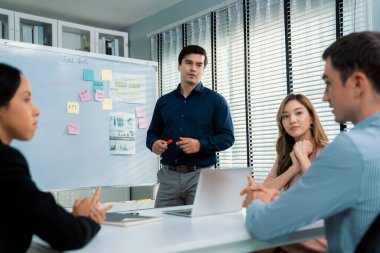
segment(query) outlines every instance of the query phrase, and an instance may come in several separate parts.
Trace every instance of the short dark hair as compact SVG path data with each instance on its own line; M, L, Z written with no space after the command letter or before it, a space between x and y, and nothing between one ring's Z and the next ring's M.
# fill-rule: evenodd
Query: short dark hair
M380 94L380 32L367 32L360 32L352 33L346 36L341 37L325 50L322 57L325 60L330 57L333 68L339 72L342 82L345 83L349 76L355 71L359 70L363 72L372 83L373 89Z
M0 63L0 107L5 106L8 104L15 94L17 90L20 85L20 75L23 73L17 69L9 65L2 63Z
M197 45L189 45L185 47L181 50L181 51L178 57L178 64L181 65L183 59L186 55L191 54L198 54L203 55L205 56L204 65L205 68L208 62L207 55L205 49Z

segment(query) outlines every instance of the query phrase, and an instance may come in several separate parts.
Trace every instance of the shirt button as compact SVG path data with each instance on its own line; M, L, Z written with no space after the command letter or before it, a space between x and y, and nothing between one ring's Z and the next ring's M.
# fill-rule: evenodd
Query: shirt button
M186 100L184 100L184 103L186 103Z
M178 161L178 159L177 159L174 160L176 164Z
M182 119L184 116L184 114L181 114Z
M182 131L182 128L179 128L179 131Z

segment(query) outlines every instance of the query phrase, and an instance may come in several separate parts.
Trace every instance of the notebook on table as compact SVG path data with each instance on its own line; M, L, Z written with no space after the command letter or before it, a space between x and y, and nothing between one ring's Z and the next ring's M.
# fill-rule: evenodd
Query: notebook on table
M162 217L156 216L144 216L137 213L130 213L119 212L115 213L106 213L106 218L104 222L104 224L108 225L123 226L128 226L146 223L151 222L160 221Z
M247 176L251 174L251 168L240 168L238 169L203 169L201 170L194 201L192 208L187 208L164 211L164 213L169 214L190 217L194 217L226 213L235 212L241 210L244 197L239 194L242 189L248 185Z

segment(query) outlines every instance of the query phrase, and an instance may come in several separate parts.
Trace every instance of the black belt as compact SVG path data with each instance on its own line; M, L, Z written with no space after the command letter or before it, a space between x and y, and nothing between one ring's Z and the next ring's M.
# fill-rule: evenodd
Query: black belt
M170 165L164 165L164 167L168 168L170 170L175 171L179 173L184 173L195 172L195 171L206 167L208 166L204 166L188 165L176 165L178 166Z

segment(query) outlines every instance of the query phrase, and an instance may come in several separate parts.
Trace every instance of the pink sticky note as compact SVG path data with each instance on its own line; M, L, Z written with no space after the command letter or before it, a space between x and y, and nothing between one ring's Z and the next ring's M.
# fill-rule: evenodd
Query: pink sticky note
M83 89L85 90L81 90L79 93L80 97L82 102L89 101L92 99L89 89Z
M95 100L101 102L104 100L104 94L105 94L104 90L99 90L97 89L95 93Z
M80 128L79 124L75 123L69 123L68 126L68 134L71 135L79 135L80 133Z
M144 129L147 128L148 122L147 124L147 119L145 118L138 118L139 126L140 129Z
M139 118L145 118L145 107L136 107L136 117Z

